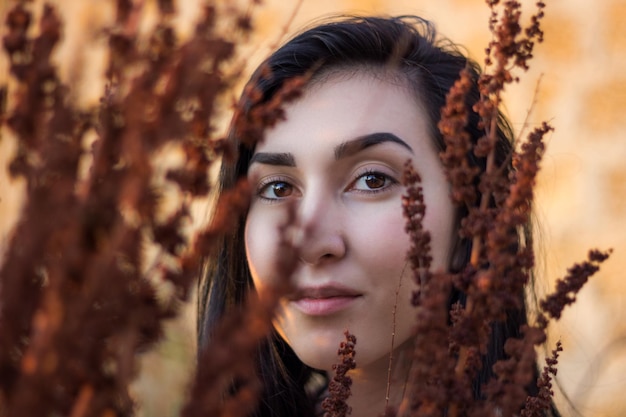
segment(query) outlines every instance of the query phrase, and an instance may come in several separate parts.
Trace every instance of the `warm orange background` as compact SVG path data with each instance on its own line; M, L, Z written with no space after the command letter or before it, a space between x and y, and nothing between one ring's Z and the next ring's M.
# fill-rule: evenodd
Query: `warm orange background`
M536 208L539 226L540 286L548 288L573 263L583 259L590 247L614 248L614 254L584 290L575 306L567 311L559 326L552 330L553 337L562 339L565 348L559 368L558 379L578 412L587 417L602 417L626 415L626 291L621 273L626 267L626 144L623 138L626 127L626 6L625 0L548 0L544 26L546 42L538 46L530 71L522 76L522 82L507 94L508 113L515 127L522 128L528 108L534 108L529 119L531 126L548 119L557 129L550 137L539 184ZM287 33L318 17L338 13L417 14L435 21L443 34L466 46L473 57L482 61L484 47L489 39L487 28L488 9L482 0L304 0ZM78 100L84 105L93 105L102 91L103 41L97 30L112 21L112 1L94 0L56 0L67 23L64 43L57 55L64 79L72 81ZM169 340L145 358L141 377L136 385L137 394L144 404L139 414L152 417L175 415L180 403L180 392L193 365L193 313L189 313L168 328ZM265 0L264 6L255 13L257 30L244 54L248 74L278 41L298 1ZM0 254L19 207L19 184L9 182L4 171L0 175ZM183 35L191 30L200 0L179 1L180 16L176 21ZM0 142L0 166L4 167L12 151L13 141L6 133ZM151 25L152 0L145 0L145 26ZM565 403L561 408L565 417L579 415ZM0 79L6 79L6 63L0 58ZM9 0L0 0L0 16L7 10ZM533 1L523 1L526 10L532 11ZM537 100L533 106L533 95L540 78Z

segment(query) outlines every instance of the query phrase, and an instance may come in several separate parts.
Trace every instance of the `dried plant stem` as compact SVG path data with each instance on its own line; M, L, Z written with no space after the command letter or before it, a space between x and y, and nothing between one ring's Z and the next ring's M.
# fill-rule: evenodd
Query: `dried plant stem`
M530 118L537 104L540 87L543 76L543 74L540 74L536 82L531 103L527 111L526 110L525 118L522 124L522 127L519 132L514 143L518 143L525 134L530 124Z
M390 346L389 362L387 376L387 382L385 396L385 409L387 409L389 405L390 395L392 380L393 365L395 344L396 326L397 326L396 317L400 290L402 283L402 278L406 269L407 265L406 263L400 275L397 287L396 287L394 303L392 311L392 322Z
M483 175L488 177L494 174L496 168L495 159L495 145L497 141L497 113L488 121L490 127L487 133L490 146L490 151L487 157L486 169ZM486 236L480 235L473 236L472 249L470 259L470 264L478 270L481 267L480 262L482 256L483 244ZM485 190L482 194L479 206L479 211L484 212L488 209L492 197L491 193ZM494 107L498 109L500 101L499 96L494 98ZM465 309L471 312L471 303L468 299L468 305Z
M70 417L82 417L86 415L88 410L89 404L92 400L94 396L94 388L90 385L85 385L81 387L81 388L75 403L70 414Z

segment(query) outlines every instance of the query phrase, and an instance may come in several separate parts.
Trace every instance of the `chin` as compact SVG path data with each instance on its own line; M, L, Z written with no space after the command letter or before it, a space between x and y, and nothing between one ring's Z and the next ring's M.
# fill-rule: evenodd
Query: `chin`
M305 333L291 334L279 330L278 332L291 348L300 360L309 367L320 370L329 372L333 372L332 365L339 362L338 350L341 343L345 340L344 331L325 331L321 332L309 331Z
M339 334L337 338L330 339L319 337L313 337L308 340L305 340L299 343L291 344L292 348L300 360L305 364L310 367L328 372L332 372L332 366L340 361L338 353L339 345L343 340L343 335Z

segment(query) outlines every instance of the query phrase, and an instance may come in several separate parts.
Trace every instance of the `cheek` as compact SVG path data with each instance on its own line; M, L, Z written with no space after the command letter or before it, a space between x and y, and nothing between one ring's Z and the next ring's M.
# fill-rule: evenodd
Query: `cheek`
M411 246L409 234L405 231L406 221L401 207L395 203L387 207L378 207L374 210L365 210L355 217L359 221L352 224L351 229L354 233L352 242L360 248L361 261L374 268L383 268L389 272L396 272L403 269L407 266L406 255ZM430 243L432 260L431 267L433 272L448 271L450 255L454 234L454 227L455 209L447 194L446 182L439 187L432 189L425 188L426 213L423 222L424 229L429 232L431 239Z
M246 220L244 237L247 260L255 288L259 289L268 284L273 275L273 268L276 248L278 243L278 238L276 228L271 220L266 216L262 216L257 210L251 209Z
M403 269L407 252L410 245L409 237L405 231L405 219L402 213L402 209L399 203L399 196L397 200L393 200L384 206L376 206L368 207L360 213L354 215L350 221L350 243L358 253L360 261L372 268L378 269L383 268L389 272Z

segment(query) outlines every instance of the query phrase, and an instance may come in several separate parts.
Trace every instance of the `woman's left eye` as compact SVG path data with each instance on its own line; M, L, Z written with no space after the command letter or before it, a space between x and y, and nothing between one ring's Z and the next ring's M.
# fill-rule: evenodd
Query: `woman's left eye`
M354 182L350 188L359 191L373 192L377 191L381 191L398 182L392 178L388 175L380 172L368 172L358 177Z

